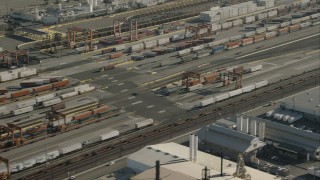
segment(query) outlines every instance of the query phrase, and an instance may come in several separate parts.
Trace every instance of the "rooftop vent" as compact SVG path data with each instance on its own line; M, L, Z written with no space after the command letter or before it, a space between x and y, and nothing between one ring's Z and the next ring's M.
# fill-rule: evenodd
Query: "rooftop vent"
M163 153L166 155L170 155L170 153Z
M312 100L314 99L309 99L310 102L314 101Z
M312 92L307 92L307 95L310 95L311 93Z
M178 156L174 155L173 158L178 158Z
M160 150L156 150L156 152L162 152Z
M152 149L152 147L147 147L147 149Z

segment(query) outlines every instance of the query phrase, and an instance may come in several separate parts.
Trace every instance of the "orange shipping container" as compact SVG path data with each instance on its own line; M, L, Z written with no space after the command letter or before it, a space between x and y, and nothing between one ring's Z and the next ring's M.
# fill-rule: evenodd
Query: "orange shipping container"
M293 26L289 26L289 28L290 32L298 30L300 27L300 25L291 25Z
M253 38L246 38L242 40L242 45L246 45L254 43L253 42Z
M5 88L1 88L0 90L0 94L4 94L8 92L9 91Z
M52 88L52 84L47 84L49 85L43 85L38 87L34 87L33 89L33 92L39 92L48 90Z
M64 80L62 81L53 83L52 86L53 88L60 87L64 86L69 84L69 80Z
M192 86L196 85L200 83L200 80L196 79L197 80L191 80L188 82L188 86Z
M264 41L263 40L265 39L265 35L263 34L264 35L260 35L254 36L254 42Z
M21 90L16 92L13 92L11 95L12 98L15 98L23 96L30 94L30 91L26 89L25 90Z
M3 102L4 102L8 99L7 98L4 94L3 96L0 96L0 103Z
M110 58L112 59L120 57L124 54L122 53L113 53L115 54L110 54Z
M212 74L208 75L205 75L204 78L205 83L207 83L215 81L217 77L217 74Z
M236 42L232 42L226 43L226 44L229 50L230 49L235 48L240 46L241 43L238 41L234 41Z
M287 27L285 28L283 28L279 29L279 33L281 34L290 32L289 31L289 28Z
M102 106L102 107L92 110L92 113L95 114L99 113L103 113L109 110L109 106Z
M73 120L77 120L86 118L92 115L92 111L88 111L74 116L73 115Z

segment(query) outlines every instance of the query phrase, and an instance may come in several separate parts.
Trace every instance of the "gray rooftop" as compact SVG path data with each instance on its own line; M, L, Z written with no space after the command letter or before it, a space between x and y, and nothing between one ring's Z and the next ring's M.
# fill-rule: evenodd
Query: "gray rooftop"
M317 86L317 87L307 90L289 97L281 101L281 105L287 107L285 108L291 109L305 113L311 114L313 115L320 116L320 86Z

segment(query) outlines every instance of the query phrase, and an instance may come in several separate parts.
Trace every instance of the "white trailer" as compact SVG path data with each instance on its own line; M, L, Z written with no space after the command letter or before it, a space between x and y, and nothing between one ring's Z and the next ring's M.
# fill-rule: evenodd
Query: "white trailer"
M222 24L222 29L227 29L231 27L232 27L232 22L227 22Z
M151 40L153 41L144 41L144 48L147 49L152 48L156 46L157 46L157 41L155 40Z
M243 36L247 37L245 38L250 37L256 34L256 31L251 31L244 34L246 35Z
M99 137L101 141L113 138L114 137L119 136L120 132L117 130L113 130L113 131L100 135Z
M37 73L37 69L33 68L28 68L24 71L22 71L17 74L19 74L19 78L30 76L38 74Z
M56 94L54 93L50 94L49 94L41 96L36 98L37 103L41 103L41 102L50 100L55 98Z
M130 48L131 52L139 51L144 49L144 44L143 43L139 43L139 44L132 45Z
M154 121L153 119L147 119L136 123L135 126L136 129L138 129L146 126L153 125Z
M21 109L19 108L23 108L29 106L34 106L36 103L36 99L29 99L31 100L27 100L25 101L19 102L16 104L16 108Z
M65 154L78 150L82 148L82 143L75 143L73 144L67 145L60 148L59 151L60 154Z
M75 91L73 92L72 92L60 95L61 100L62 99L66 99L70 97L72 97L78 95L78 93L79 92Z
M230 37L230 41L233 41L238 40L242 38L242 35L238 35Z
M57 98L47 101L42 102L43 107L48 107L53 105L58 104L62 102L60 98Z

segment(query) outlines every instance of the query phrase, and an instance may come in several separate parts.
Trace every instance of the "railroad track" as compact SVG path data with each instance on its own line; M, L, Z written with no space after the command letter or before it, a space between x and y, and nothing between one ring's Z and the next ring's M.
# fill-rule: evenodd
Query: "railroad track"
M34 167L11 176L12 179L28 179L32 180L41 179L50 179L51 175L55 177L60 175L64 172L66 172L66 164L69 168L82 170L86 164L94 161L94 159L100 159L111 160L111 158L121 157L126 154L133 152L151 142L155 143L160 142L163 138L167 139L178 134L178 132L189 130L188 131L196 129L202 126L213 122L222 116L226 117L232 114L239 113L262 104L290 94L297 93L297 91L307 89L314 86L319 85L320 75L320 68L271 84L264 88L258 89L250 93L241 95L237 97L221 102L217 103L214 108L211 106L203 109L201 113L197 112L187 113L185 117L190 117L179 121L166 123L158 126L151 127L142 131L127 135L113 141L103 143L97 146L91 147L86 150L84 149L75 154L66 156L50 162L51 167L45 172L38 167Z

